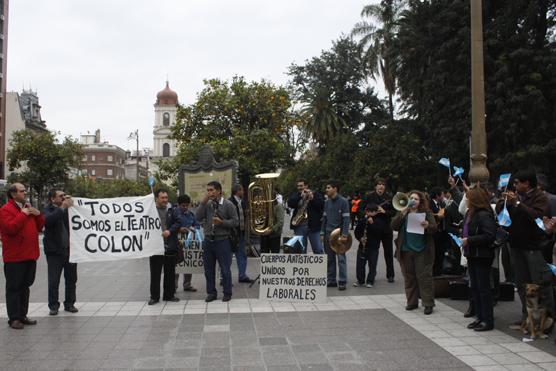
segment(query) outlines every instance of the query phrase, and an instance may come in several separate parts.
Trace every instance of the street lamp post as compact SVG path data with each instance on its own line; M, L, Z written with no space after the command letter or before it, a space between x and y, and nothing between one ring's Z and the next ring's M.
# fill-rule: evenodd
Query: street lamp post
M489 172L486 166L487 154L487 143L485 125L485 111L484 78L483 45L482 14L482 0L471 0L471 85L472 123L470 149L470 167L469 178L472 183L489 181Z

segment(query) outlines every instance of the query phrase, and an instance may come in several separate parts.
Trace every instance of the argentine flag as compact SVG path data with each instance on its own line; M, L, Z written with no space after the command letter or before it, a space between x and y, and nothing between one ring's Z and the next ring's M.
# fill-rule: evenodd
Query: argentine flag
M464 173L464 169L461 167L453 166L454 171L453 176L454 177L461 177L463 174Z
M536 217L535 222L540 229L544 231L546 231L546 229L542 219L541 218L537 218Z
M504 188L508 186L511 175L511 173L504 173L506 174L501 174L499 179L498 188L500 189Z
M440 164L448 168L449 170L450 168L450 160L447 158L442 158L437 162Z
M459 237L452 233L449 233L450 236L454 241L457 245L457 246L461 248L462 246L462 241Z
M505 205L504 206L504 207L497 217L498 223L500 226L507 227L511 226L512 222L508 211Z

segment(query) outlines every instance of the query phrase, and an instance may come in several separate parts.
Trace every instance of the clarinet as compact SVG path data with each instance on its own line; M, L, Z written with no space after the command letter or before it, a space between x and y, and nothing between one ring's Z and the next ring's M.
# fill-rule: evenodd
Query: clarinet
M367 217L365 217L365 221L364 234L362 238L360 240L361 245L360 251L361 249L361 259L366 260L366 256L365 258L366 252L367 234Z

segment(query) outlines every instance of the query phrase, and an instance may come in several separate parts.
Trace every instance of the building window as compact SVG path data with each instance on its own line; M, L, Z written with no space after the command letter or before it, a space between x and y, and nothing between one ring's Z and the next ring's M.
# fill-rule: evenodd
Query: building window
M111 176L109 177L113 176L113 170L110 168L108 168L107 171L107 176Z
M170 122L170 114L168 112L164 112L163 117L163 126L169 126Z
M94 169L91 170L91 175L94 176L96 175L96 170Z
M107 157L107 161L109 162L113 162L113 156L109 155Z
M87 159L87 155L84 155L82 161L85 161L86 163Z
M96 161L96 156L95 155L91 155L91 161L94 161L92 162Z
M82 175L86 176L87 174L87 169L83 169L82 171Z
M163 157L169 157L170 155L170 145L168 143L164 143L163 146Z

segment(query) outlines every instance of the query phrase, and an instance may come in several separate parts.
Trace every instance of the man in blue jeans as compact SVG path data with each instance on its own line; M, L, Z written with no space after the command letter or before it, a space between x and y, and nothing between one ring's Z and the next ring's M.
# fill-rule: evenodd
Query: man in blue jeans
M347 241L350 223L350 209L347 200L339 194L339 183L336 181L329 181L326 186L326 194L328 198L325 203L322 224L321 235L324 241L325 250L327 254L328 265L327 270L327 287L337 287L342 291L346 289L347 277L347 267L345 254L338 254L331 249L329 241L331 232L337 228L341 228L341 237L338 239L343 242ZM336 260L338 265L339 275L337 280Z
M223 290L224 295L222 301L226 302L231 300L232 294L231 262L232 258L229 238L231 230L239 225L239 223L236 210L232 202L222 197L222 187L220 183L216 181L212 181L207 184L207 193L197 208L195 212L196 219L203 227L205 234L205 239L203 245L203 256L206 282L207 296L205 301L210 302L217 299L217 292L215 284L216 266L216 262L218 262L222 272Z
M297 192L291 195L288 201L288 205L293 211L290 228L294 230L294 236L303 236L303 244L306 253L308 247L307 242L311 242L311 247L314 254L323 254L324 252L320 237L321 222L324 206L324 197L318 192L314 192L310 190L307 182L304 178L297 181ZM307 215L306 219L299 217L298 213L304 212L303 208ZM295 224L296 218L300 223Z
M246 273L247 263L247 258L245 246L245 226L247 225L246 220L247 213L246 212L246 204L244 200L244 188L239 184L237 184L232 187L232 195L229 199L236 208L239 224L237 228L237 232L239 236L238 246L235 247L235 253L238 270L239 282L246 283L251 283L252 281Z

